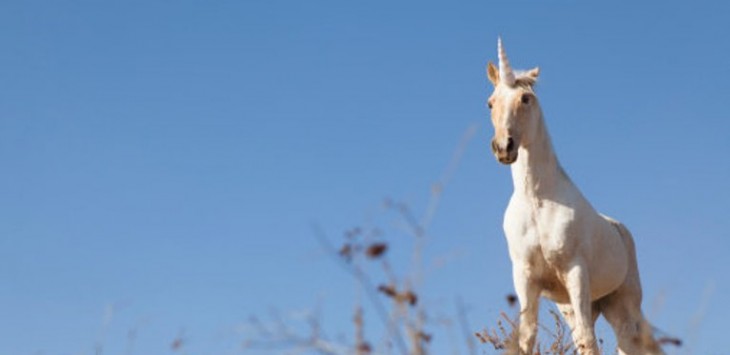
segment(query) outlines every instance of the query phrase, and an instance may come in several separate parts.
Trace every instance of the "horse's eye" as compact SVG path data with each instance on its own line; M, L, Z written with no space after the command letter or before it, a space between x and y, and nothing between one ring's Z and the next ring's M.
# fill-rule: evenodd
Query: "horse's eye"
M521 98L521 102L524 104L528 104L530 100L530 95L528 94L522 94Z

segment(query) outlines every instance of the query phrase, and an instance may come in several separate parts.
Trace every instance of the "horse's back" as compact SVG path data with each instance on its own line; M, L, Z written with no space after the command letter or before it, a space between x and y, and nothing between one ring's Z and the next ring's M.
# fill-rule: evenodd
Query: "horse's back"
M628 254L635 255L635 247L633 237L631 233L625 225L619 221L609 216L602 214L598 214L602 217L611 225L617 230L626 249Z

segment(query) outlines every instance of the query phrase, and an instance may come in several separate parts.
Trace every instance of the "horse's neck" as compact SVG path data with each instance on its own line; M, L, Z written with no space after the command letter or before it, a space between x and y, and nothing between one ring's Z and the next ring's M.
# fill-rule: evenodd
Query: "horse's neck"
M512 175L515 192L523 194L527 197L546 197L555 192L559 188L560 184L566 182L570 183L558 161L543 119L541 114L540 116L536 136L527 146L520 146L517 160L512 166Z

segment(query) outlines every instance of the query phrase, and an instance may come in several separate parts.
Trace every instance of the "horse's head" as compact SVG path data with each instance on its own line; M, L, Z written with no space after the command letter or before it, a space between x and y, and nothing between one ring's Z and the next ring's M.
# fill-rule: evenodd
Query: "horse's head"
M539 74L539 67L523 72L514 72L510 65L500 39L498 39L498 51L499 65L498 69L492 62L487 63L487 76L494 86L494 90L488 100L488 105L491 111L491 117L495 132L491 145L493 151L498 161L504 164L511 164L516 161L519 147L529 145L531 139L535 136L540 117L540 110L538 101L533 89Z

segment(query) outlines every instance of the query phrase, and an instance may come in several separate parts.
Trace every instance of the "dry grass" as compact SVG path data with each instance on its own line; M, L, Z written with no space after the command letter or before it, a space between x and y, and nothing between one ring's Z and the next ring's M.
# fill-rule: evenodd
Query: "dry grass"
M513 320L506 313L502 312L501 317L497 322L496 328L488 329L484 329L479 332L475 333L476 338L483 344L491 345L493 349L508 354L515 354L519 353L518 349L517 334L518 326L516 316ZM543 346L538 343L534 352L535 355L560 355L575 354L576 351L570 338L570 330L556 311L550 309L550 313L554 321L554 324L552 329L540 323L540 327L549 334L548 343ZM507 299L513 299L514 295L510 295Z

